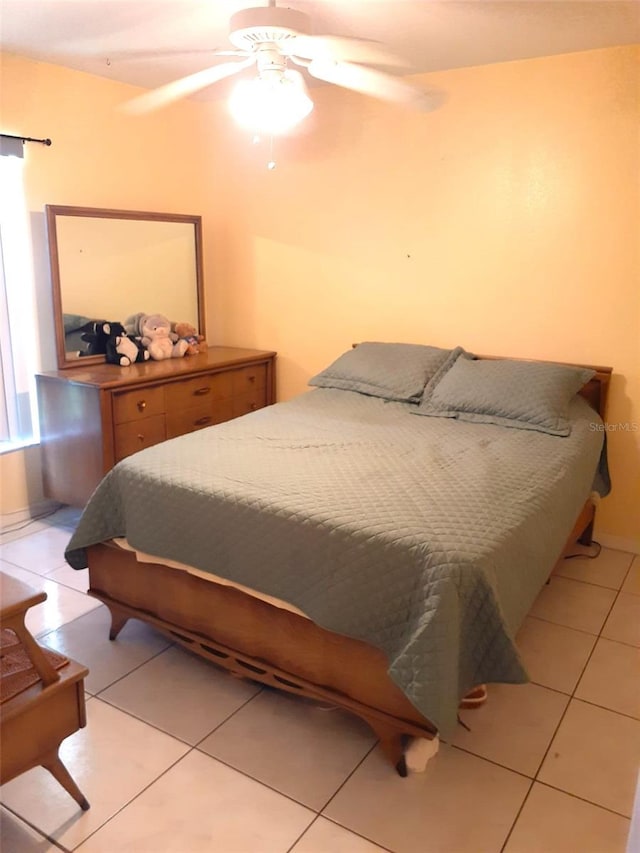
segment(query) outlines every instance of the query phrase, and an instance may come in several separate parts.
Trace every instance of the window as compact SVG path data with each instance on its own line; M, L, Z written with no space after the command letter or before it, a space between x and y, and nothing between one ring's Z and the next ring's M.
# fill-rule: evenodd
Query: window
M36 399L34 378L39 362L39 352L35 308L31 240L24 188L22 146L21 140L18 156L6 156L4 148L0 157L0 426L0 452L38 441Z

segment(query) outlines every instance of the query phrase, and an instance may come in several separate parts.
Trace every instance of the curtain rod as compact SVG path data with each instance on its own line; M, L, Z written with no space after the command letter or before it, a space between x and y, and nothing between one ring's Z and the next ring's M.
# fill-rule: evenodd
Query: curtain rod
M3 138L20 140L24 143L25 142L30 142L39 143L47 146L51 146L52 142L50 138L40 139L21 136L10 135L8 134L0 133L0 137Z

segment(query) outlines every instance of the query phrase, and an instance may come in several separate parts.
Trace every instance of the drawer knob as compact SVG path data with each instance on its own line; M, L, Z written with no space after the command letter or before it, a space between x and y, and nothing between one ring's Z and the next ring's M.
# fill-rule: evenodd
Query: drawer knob
M140 412L142 412L145 410L146 406L147 405L145 400L141 400L137 402L137 407Z
M212 417L210 416L204 416L194 421L194 425L199 426L203 426L208 424L212 421Z
M145 439L145 436L142 434L138 434L137 437L140 442L143 443Z
M250 405L250 409L252 410L256 410L258 407L256 403L254 402L253 401Z
M254 384L256 377L254 374L252 374L247 377L249 382Z
M202 396L206 395L211 391L210 387L206 386L208 387L202 387L195 390L194 393L195 396Z

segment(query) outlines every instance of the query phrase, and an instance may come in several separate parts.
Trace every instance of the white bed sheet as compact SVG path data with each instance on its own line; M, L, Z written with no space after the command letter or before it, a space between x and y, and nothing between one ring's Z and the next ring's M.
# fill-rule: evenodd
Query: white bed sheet
M123 549L134 552L138 561L144 563L155 563L181 571L185 571L198 577L237 589L246 594L272 605L304 617L309 618L305 613L293 605L283 600L257 591L253 589L214 574L210 572L205 572L183 563L152 555L138 550L132 547L125 538L114 538L112 542Z

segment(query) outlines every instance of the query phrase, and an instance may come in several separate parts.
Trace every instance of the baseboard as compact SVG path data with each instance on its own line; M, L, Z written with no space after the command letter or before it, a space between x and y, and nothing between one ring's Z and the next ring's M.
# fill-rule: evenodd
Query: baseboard
M594 537L603 547L635 554L640 554L640 540L631 538L615 536L595 531Z

